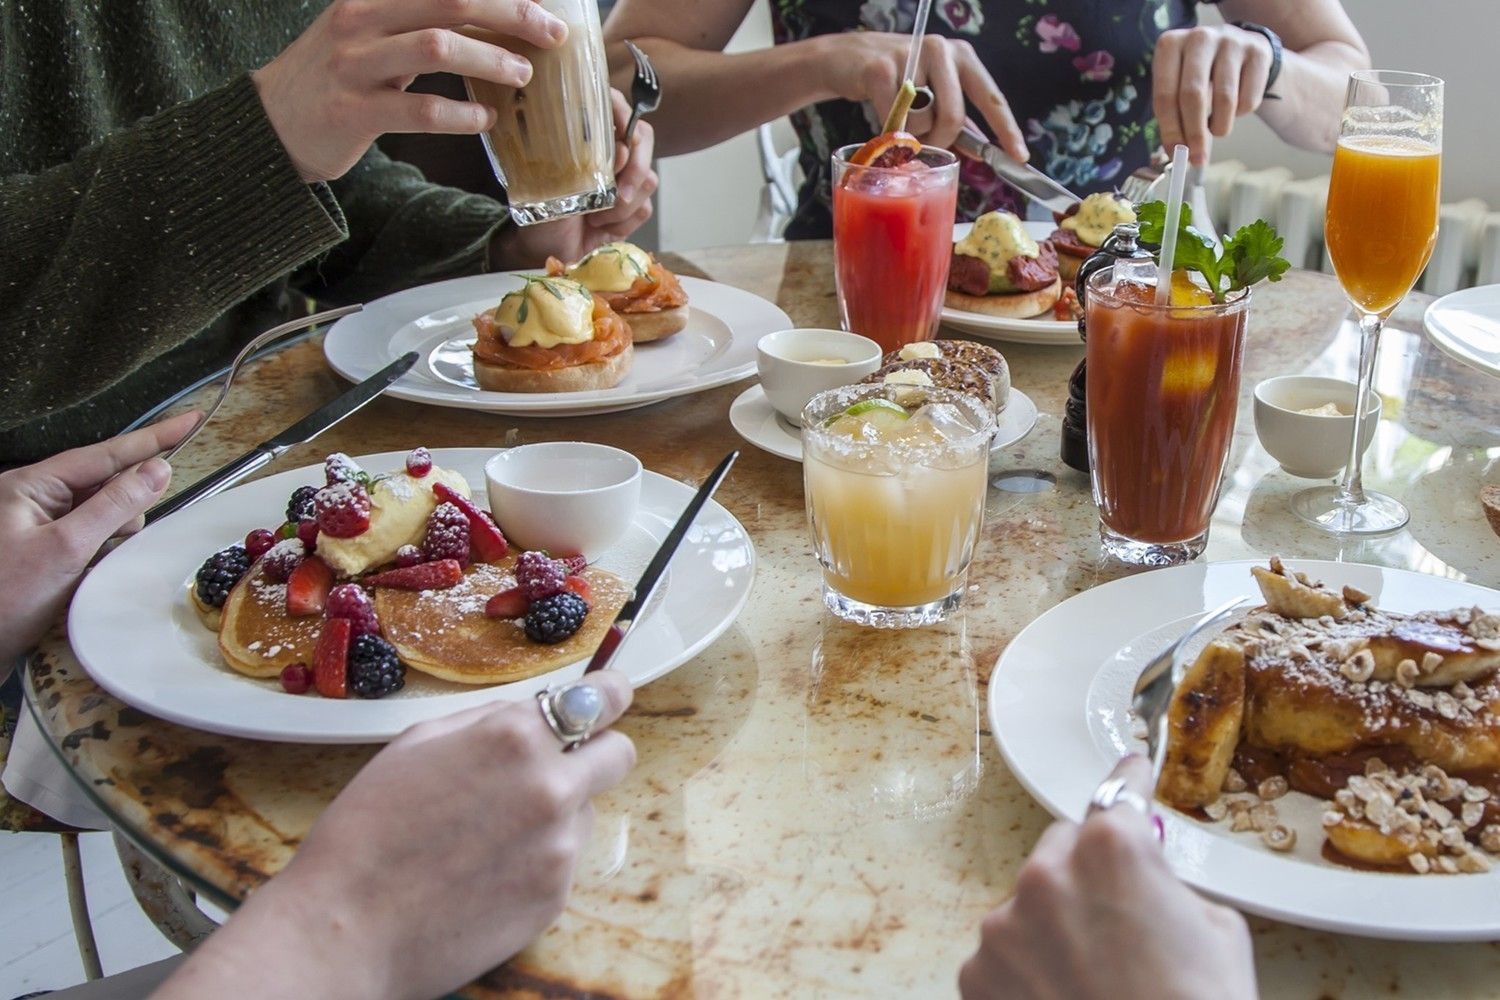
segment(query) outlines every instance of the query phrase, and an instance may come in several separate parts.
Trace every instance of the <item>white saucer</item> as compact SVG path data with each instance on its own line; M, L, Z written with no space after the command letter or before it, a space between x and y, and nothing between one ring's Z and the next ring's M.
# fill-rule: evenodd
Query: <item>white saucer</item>
M1500 285L1488 285L1461 290L1442 297L1430 304L1424 314L1424 326L1429 338L1448 355L1490 375L1500 377Z
M757 447L779 457L798 462L803 459L799 428L794 427L773 409L761 386L757 384L743 392L731 405L729 413L731 424L740 436ZM999 416L996 438L991 448L992 462L1000 451L1024 439L1037 422L1038 410L1033 401L1023 392L1012 389L1005 409Z

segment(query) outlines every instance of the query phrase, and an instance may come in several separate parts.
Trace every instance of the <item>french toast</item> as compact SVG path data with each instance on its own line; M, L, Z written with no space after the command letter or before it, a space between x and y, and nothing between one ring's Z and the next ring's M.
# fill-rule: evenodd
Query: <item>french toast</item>
M218 644L225 663L238 672L257 678L274 678L292 663L311 663L323 625L322 615L294 617L287 613L286 585L265 577L263 564L257 563L235 585L221 612L218 628Z

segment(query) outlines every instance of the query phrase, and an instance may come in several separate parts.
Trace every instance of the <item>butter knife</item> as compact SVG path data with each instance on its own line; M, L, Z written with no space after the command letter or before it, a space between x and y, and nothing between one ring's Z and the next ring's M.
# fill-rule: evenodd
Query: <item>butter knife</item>
M966 127L959 133L953 148L960 153L984 162L1001 178L1038 203L1057 213L1062 213L1082 200L1079 196L1032 166L1015 160L971 128Z
M418 359L417 352L409 352L381 370L271 438L259 444L198 482L148 510L144 523L149 524L225 489L264 466L294 446L310 440L368 404L412 367Z

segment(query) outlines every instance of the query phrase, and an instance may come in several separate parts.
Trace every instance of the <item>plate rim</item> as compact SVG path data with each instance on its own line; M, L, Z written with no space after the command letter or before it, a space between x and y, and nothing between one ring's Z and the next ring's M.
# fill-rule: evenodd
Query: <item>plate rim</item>
M1500 362L1492 364L1477 357L1459 342L1455 341L1450 331L1440 327L1435 314L1441 312L1443 307L1452 308L1453 300L1479 296L1485 293L1493 295L1496 307L1496 320L1500 323L1500 282L1455 290L1432 301L1423 312L1423 327L1428 339L1450 358L1486 374L1500 377Z

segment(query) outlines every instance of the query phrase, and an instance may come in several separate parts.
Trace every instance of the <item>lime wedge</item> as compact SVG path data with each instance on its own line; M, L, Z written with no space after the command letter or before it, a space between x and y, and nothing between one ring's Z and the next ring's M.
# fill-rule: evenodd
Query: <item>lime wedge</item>
M875 412L882 411L897 419L902 420L908 419L909 415L905 409L893 401L880 397L874 397L857 402L851 406L844 412L850 416L861 416Z
M884 398L875 397L860 401L825 420L824 427L849 436L859 436L861 428L868 427L879 433L895 430L907 421L909 414L898 404Z

